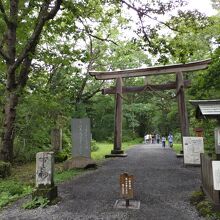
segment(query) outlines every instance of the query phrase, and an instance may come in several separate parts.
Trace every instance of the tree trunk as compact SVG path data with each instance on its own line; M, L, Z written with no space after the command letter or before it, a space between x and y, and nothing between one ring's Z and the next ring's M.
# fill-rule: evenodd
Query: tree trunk
M4 161L10 161L10 163L13 159L13 145L14 137L15 131L14 133L15 125L16 111L16 107L18 103L18 93L15 91L8 91L6 95L6 103L4 109L3 128L1 145L0 158L1 159Z

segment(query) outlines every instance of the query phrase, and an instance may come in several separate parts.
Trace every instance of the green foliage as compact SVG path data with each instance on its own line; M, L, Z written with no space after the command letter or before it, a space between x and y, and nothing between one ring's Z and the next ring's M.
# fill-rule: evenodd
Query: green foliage
M211 205L210 201L206 200L204 200L200 202L196 205L196 207L200 215L206 217L211 217L213 213L212 207L212 203Z
M190 198L190 202L192 205L196 205L205 199L205 195L204 194L202 191L197 191L193 192Z
M44 208L48 206L49 202L50 201L46 198L40 197L35 197L34 199L22 205L22 208L27 209L34 209L40 207Z
M214 204L213 204L206 198L205 194L201 191L196 191L194 192L193 192L190 198L190 203L195 206L199 213L199 215L205 217L207 219L212 220L216 220L220 219L220 212L214 210Z
M70 155L70 152L65 150L62 150L62 151L55 153L54 157L55 163L59 163L64 161L67 160Z
M0 161L0 178L4 178L10 176L11 172L11 164L8 162Z
M93 152L98 151L99 147L97 146L97 142L96 141L92 139L91 144L91 152Z
M5 180L0 182L0 208L4 207L5 206L11 202L12 202L18 199L19 198L31 193L32 192L32 188L29 186L23 185L23 184L16 181L10 180Z

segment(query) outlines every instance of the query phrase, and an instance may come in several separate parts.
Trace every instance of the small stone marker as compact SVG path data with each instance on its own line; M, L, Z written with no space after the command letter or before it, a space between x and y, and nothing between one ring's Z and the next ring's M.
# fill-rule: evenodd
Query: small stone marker
M57 188L58 187L54 186L54 153L52 152L40 152L36 154L36 188L33 193L32 195L33 197L37 197L41 196L47 198L51 201L54 200L57 196Z
M184 164L193 165L200 165L200 154L205 152L204 151L203 137L183 137L184 156Z
M140 207L140 201L138 201L130 200L134 198L134 176L127 173L124 173L120 175L120 194L123 199L121 199L117 200L114 206L116 208L124 208L135 209L139 209Z
M220 190L220 161L212 161L212 166L213 176L213 180L214 190Z

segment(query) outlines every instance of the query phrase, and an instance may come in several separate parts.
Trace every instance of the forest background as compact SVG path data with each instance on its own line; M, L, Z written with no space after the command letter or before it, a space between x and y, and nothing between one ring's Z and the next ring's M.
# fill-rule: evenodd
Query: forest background
M217 124L216 120L195 120L195 108L189 104L188 100L205 99L220 99L220 62L219 58L220 28L220 19L219 15L220 5L219 0L212 0L212 4L216 11L216 15L207 16L196 10L188 11L179 10L188 2L180 1L162 1L158 0L144 1L105 0L59 1L34 1L30 0L10 1L0 0L0 105L2 110L0 114L1 149L0 157L5 161L26 162L34 160L37 152L51 150L51 138L50 133L53 128L61 128L63 132L63 149L71 150L71 137L70 124L71 118L84 117L90 117L92 124L92 138L97 141L113 141L114 123L114 95L101 95L100 90L114 85L115 81L98 81L88 75L90 70L107 70L126 69L168 64L183 63L212 58L212 63L208 69L191 74L185 74L185 79L191 80L191 87L185 91L190 122L191 135L195 135L193 129L197 127L204 127L206 149L212 152L214 148L214 136L213 131ZM143 137L145 133L158 133L162 135L168 135L169 131L173 133L175 142L180 142L180 129L177 103L175 97L175 90L171 91L134 93L124 95L123 110L123 141L128 141L139 137ZM147 83L158 84L176 80L174 75L167 76L144 77L124 79L123 83L127 86L140 86Z

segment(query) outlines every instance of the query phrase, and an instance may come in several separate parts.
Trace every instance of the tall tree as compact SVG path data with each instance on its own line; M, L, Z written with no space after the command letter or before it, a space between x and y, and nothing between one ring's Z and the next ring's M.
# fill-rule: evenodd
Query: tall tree
M5 161L12 161L13 157L14 128L16 115L16 108L18 104L20 95L27 82L30 71L32 61L36 52L36 48L38 44L40 37L46 22L54 18L60 8L62 0L22 1L16 0L6 1L0 0L0 20L3 27L0 36L0 55L4 61L6 78L5 85L5 94L3 116L3 127L1 145L0 158ZM23 32L27 30L27 33Z

